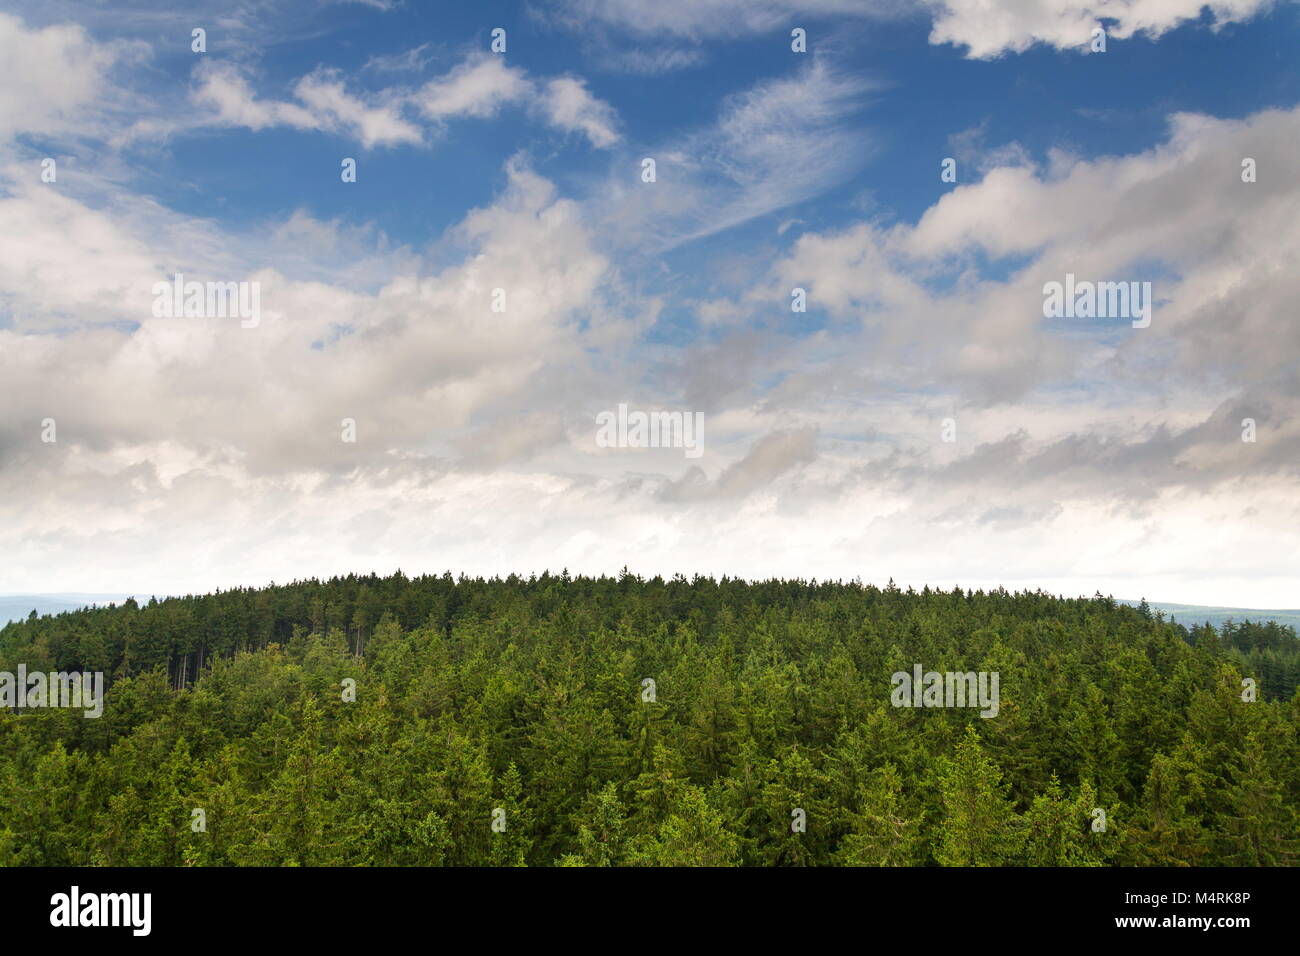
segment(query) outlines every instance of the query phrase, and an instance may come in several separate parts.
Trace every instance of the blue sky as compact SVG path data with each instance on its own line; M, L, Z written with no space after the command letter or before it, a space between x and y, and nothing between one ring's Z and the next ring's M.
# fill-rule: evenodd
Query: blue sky
M177 592L348 571L617 571L777 574L1028 588L1243 606L1295 606L1300 331L1296 326L1300 4L1239 0L1212 10L1193 0L849 2L845 0L537 0L531 3L15 3L0 15L0 46L15 77L0 99L0 399L0 490L5 490L9 591ZM1119 316L1084 322L1042 316L1043 286L1070 273L1096 281L1153 282L1157 306L1150 330ZM705 416L705 452L599 445L595 417L619 405ZM258 284L258 322L157 315L152 288L178 271L201 281ZM1107 29L1105 52L1087 49L1095 25ZM791 51L791 29L807 31L807 53ZM506 53L490 51L492 29L506 29ZM357 160L356 183L339 178L344 157ZM957 182L940 180L944 158L957 159ZM1244 158L1258 162L1258 180L1241 179ZM206 30L206 51L191 50L193 28ZM794 289L805 290L807 312L790 310Z
M915 222L944 184L918 156L948 156L952 136L979 129L985 146L1018 143L1036 160L1059 147L1086 157L1142 151L1163 139L1168 114L1195 110L1232 118L1300 100L1297 48L1300 8L1285 3L1265 14L1211 31L1209 14L1154 41L1143 35L1109 43L1105 56L1087 56L1039 45L1019 55L983 60L967 58L960 47L928 44L930 21L919 15L882 23L814 15L790 18L812 32L811 55L826 45L842 69L876 86L846 118L862 131L861 169L800 206L822 228L852 220L852 200L870 190L881 214ZM581 136L548 130L515 107L490 120L458 120L437 143L362 149L345 133L211 129L171 143L153 167L176 191L158 190L177 210L250 225L306 208L318 217L374 222L399 243L423 244L502 188L504 161L517 150L530 149L535 168L580 197L589 178L603 176L618 158L591 149ZM519 3L481 3L459 8L454 4L406 4L386 11L359 4L303 4L302 33L255 51L210 26L209 57L257 64L257 91L270 98L286 99L295 81L322 66L342 70L356 93L373 93L447 72L473 53L488 50L493 25L508 29L508 62L541 76L576 73L619 113L626 149L648 149L715 121L727 98L806 68L783 30L683 45L700 56L697 64L651 78L614 70L588 48L597 41L558 29ZM184 39L155 31L157 87L188 85L196 60ZM351 190L321 188L335 173L331 149L364 159L365 173ZM412 54L412 70L366 68L378 58ZM763 228L717 239L722 250Z

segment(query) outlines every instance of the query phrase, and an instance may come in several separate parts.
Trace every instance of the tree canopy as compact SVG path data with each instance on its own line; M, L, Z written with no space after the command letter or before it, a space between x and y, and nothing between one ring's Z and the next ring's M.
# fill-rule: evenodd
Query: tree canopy
M904 590L841 582L639 578L626 572L618 577L349 577L97 608L11 623L0 631L0 671L102 671L109 681L102 718L62 709L0 710L0 865L1283 865L1297 863L1300 801L1300 645L1292 628L1248 623L1188 629L1108 598L1064 599L1041 593ZM927 670L999 673L1001 706L990 719L967 707L892 707L890 676L919 664ZM1256 700L1243 693L1243 677L1256 681Z

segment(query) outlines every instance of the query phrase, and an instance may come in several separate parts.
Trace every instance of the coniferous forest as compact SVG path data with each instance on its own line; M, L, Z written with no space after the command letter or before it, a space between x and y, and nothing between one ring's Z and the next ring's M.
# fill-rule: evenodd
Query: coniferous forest
M852 583L620 577L349 577L33 617L0 630L0 671L103 671L108 686L101 718L66 709L0 709L0 865L411 865L602 866L743 865L1277 866L1300 861L1300 645L1292 628L1247 623L1190 629L1108 598L1064 599L1041 593L905 590ZM969 708L894 706L891 674L925 670L997 672L1001 703L994 718Z

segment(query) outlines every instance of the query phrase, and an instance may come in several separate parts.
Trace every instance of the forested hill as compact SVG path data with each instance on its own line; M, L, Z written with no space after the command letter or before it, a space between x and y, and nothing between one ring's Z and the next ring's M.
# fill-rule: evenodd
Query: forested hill
M1298 861L1300 654L1294 629L1273 624L1187 631L1149 611L1102 598L1065 600L1040 593L909 591L850 583L616 578L407 578L400 574L303 582L32 618L0 629L0 671L101 671L110 678L102 718L67 709L0 709L0 864L616 864L1290 864ZM963 706L897 706L891 675L921 671L996 673L1001 697L994 717ZM1243 677L1255 678L1258 700L1243 689Z

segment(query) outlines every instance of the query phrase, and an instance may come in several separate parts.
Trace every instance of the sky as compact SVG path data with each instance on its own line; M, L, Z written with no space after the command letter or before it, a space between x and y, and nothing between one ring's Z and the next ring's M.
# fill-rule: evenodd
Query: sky
M355 572L707 574L1029 590L1245 607L1298 607L1300 594L1300 3L1282 0L536 0L519 3L0 0L0 559L0 593L188 593ZM1067 279L1149 289L1150 313L1048 314L1048 288ZM620 411L700 424L657 447L605 425ZM236 315L168 291L175 278L241 291L246 309Z

